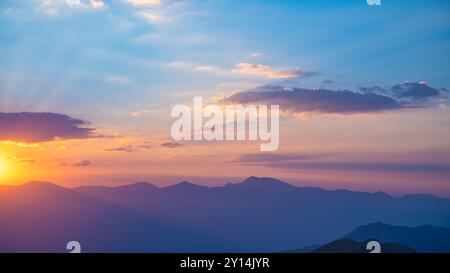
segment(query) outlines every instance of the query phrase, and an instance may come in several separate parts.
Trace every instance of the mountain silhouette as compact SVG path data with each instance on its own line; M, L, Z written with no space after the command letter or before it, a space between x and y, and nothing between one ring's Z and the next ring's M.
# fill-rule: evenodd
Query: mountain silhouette
M359 227L344 237L349 238L354 240L361 241L369 239L374 239L380 242L393 242L408 246L420 252L450 252L450 228L436 227L429 225L425 225L414 227L397 226L385 224L378 222Z
M188 182L184 182L167 187L159 187L143 182L118 187L90 186L75 188L65 188L49 183L36 182L17 186L0 186L0 251L51 251L64 252L65 243L74 240L80 241L85 252L273 252L329 242L338 238L364 223L381 222L397 225L412 226L429 225L450 227L450 200L428 195L413 195L394 197L384 193L372 193L343 190L333 191L309 187L297 187L273 178L250 177L242 182L217 187L205 187Z
M212 238L168 221L113 202L92 197L77 190L69 189L49 183L39 182L33 182L18 186L0 186L0 252L65 252L66 243L74 240L80 242L83 250L90 252L174 252L224 251L228 250L226 246L217 242ZM129 197L133 196L138 188L142 188L143 184L133 184L135 185L107 188L117 194L122 194ZM94 191L101 191L104 187L92 187ZM144 186L148 191L153 187Z
M367 241L363 242L354 241L354 240L346 238L347 239L341 239L331 242L320 247L312 251L312 253L368 253L371 251L366 249ZM394 243L384 243L381 247L381 253L413 253L417 251L409 247L400 244Z

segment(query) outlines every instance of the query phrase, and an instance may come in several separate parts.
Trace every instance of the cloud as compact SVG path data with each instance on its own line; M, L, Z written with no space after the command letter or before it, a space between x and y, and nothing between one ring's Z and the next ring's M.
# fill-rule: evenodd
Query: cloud
M370 87L359 87L359 91L363 92L364 93L370 93L381 94L385 95L386 93L386 91L382 88L378 86L374 86Z
M127 2L132 4L135 10L135 14L151 24L172 23L177 22L183 18L194 14L186 10L186 2L174 2L162 3L161 1L153 0L131 0Z
M248 166L257 166L284 169L294 169L301 170L305 169L314 170L338 170L361 171L415 171L446 172L450 172L450 165L443 164L425 163L399 162L357 162L349 161L341 162L329 161L330 157L325 155L312 155L290 154L245 154L243 155L239 155L237 159L227 163L239 163Z
M104 78L105 82L112 83L110 84L125 85L131 83L131 80L129 78L118 76L108 76Z
M311 72L303 71L297 68L293 69L282 70L276 69L271 66L263 64L259 64L241 63L236 64L234 68L231 69L227 69L215 66L207 65L196 64L188 62L182 61L176 61L168 65L175 68L187 70L195 72L200 72L216 74L230 76L236 76L257 77L271 79L285 79L298 78L315 75L317 73Z
M31 1L12 1L18 3L18 5L11 5L4 10L3 14L11 18L20 20L34 18L34 15L50 17L62 17L69 16L77 12L90 11L94 10L95 11L104 10L107 6L104 0L33 0ZM21 6L21 2L25 3Z
M161 144L162 147L171 148L177 148L182 146L182 144L173 142L166 142Z
M91 8L98 9L103 8L105 7L105 3L103 1L99 0L90 0L88 4Z
M126 145L113 148L105 149L105 151L112 152L128 152L128 153L137 151L143 149L147 150L152 148L151 147L150 142L145 142L141 145Z
M0 141L10 141L31 143L51 141L57 139L81 139L95 137L98 137L93 134L94 129L82 127L88 124L87 122L80 119L76 119L63 114L51 113L24 112L22 113L0 113Z
M22 158L18 156L14 155L10 155L10 156L5 157L6 159L14 161L20 164L27 165L33 164L37 162L37 160L33 159Z
M145 12L141 12L140 14L143 18L149 22L153 23L162 22L166 22L170 21L170 18L161 13L153 11L143 11Z
M233 93L222 101L226 102L246 104L252 103L273 104L280 105L280 110L295 113L311 112L326 113L336 113L345 114L360 113L379 112L387 110L396 110L410 107L403 104L390 97L371 93L357 93L345 90L343 91L336 91L324 89L289 88L278 86L264 86L248 91Z
M436 88L431 87L425 82L406 82L394 85L391 90L394 95L399 98L404 98L416 100L426 100L432 98L440 98L445 97L444 90L440 90Z
M150 149L152 148L151 143L151 141L146 141L141 145L136 146L137 148L146 149Z
M411 82L407 81L402 83L393 85L392 87L387 88L383 88L378 86L368 87L359 87L360 91L366 93L374 93L386 95L399 99L407 101L416 102L422 102L439 99L446 99L447 97L445 89L440 89L432 87L426 82Z
M292 69L284 71L280 70L274 68L269 65L263 64L239 63L230 71L233 73L245 75L250 76L262 77L270 79L282 79L299 78L315 74L311 72L306 72L299 69Z
M36 160L30 159L26 159L22 160L19 160L19 163L22 164L32 164L36 162Z
M122 146L114 148L105 149L105 151L112 152L133 152L134 150L132 145L125 145L127 146Z
M169 64L170 67L174 67L174 68L192 71L196 72L211 73L226 73L226 70L223 69L219 67L208 65L200 65L187 62L183 61L176 61L178 62L173 62Z
M131 112L131 116L135 117L139 117L141 116L150 114L159 115L165 114L167 111L168 110L164 107L156 105L153 105L148 108L137 111Z
M148 5L152 6L155 5L159 5L161 4L161 0L125 0L129 3L133 5Z
M70 10L76 10L76 9L80 10L93 9L97 10L105 8L106 6L105 2L101 0L41 0L37 1L37 5L34 10L38 13L44 14L52 16L56 16L61 15L62 11L66 12Z
M442 98L442 92L437 92L437 90L422 83L410 83L406 84L393 86L394 94L387 94L382 88L376 87L364 87L360 88L360 92L355 92L347 90L309 89L295 87L291 88L280 86L262 86L250 90L233 93L223 99L222 102L227 103L235 103L246 104L255 103L280 105L280 110L292 113L302 113L311 112L331 114L333 113L342 114L371 113L396 110L427 107L431 104L424 103L423 99L436 98ZM421 98L423 101L411 100L405 100L402 98Z
M202 66L197 66L192 69L195 71L202 72L215 73L222 72L224 71L220 68L214 66L204 65Z
M66 161L61 163L62 166L66 166L81 167L86 167L90 165L91 165L91 161L89 160L81 160L83 161L75 162L68 162Z
M257 57L261 57L265 54L258 52L253 52L249 54L250 57L259 58Z

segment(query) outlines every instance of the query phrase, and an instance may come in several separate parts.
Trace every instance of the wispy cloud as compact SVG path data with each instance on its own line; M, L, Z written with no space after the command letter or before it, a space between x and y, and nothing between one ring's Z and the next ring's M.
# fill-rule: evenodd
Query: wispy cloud
M171 148L177 148L182 146L182 144L174 142L165 142L161 144L162 147Z
M118 147L105 149L105 151L112 152L133 152L134 150L132 145L125 145L127 146L122 146Z
M144 11L139 13L143 18L152 23L162 22L166 22L170 21L170 17L166 17L164 14L152 11Z
M429 172L450 172L450 165L429 163L411 162L400 162L378 161L373 162L349 161L332 161L330 156L326 155L284 154L244 154L238 156L237 160L226 162L231 163L242 164L248 166L257 166L284 169L291 169L302 170L306 169L315 170L336 170L359 171L383 171L387 172L396 171L420 172L424 171Z
M182 19L191 12L186 11L186 2L164 2L156 0L130 0L129 2L136 8L135 13L142 18L148 22L152 24L169 23L173 23L178 21Z
M97 9L97 10L105 8L106 6L105 2L101 0L41 0L37 1L37 5L34 9L35 12L48 15L55 16L61 15L64 11L65 12L76 10Z
M196 72L201 72L233 77L237 76L242 77L253 77L269 79L285 79L300 78L308 76L317 75L313 72L304 71L298 68L280 69L275 68L269 65L263 64L240 63L236 64L233 68L229 69L224 68L216 66L209 65L197 64L192 63L183 61L177 61L169 64L169 66L180 69Z
M91 161L89 160L84 160L80 161L65 161L60 164L61 166L65 166L82 167L86 167L91 165Z
M128 78L120 76L108 76L104 78L105 82L113 84L121 85L125 85L131 83L131 80Z
M161 0L124 0L133 5L148 5L152 6L155 5L159 5L161 4Z
M248 55L251 57L252 57L256 58L264 56L264 54L260 52L253 52Z
M196 64L184 61L177 61L175 62L169 63L169 66L174 68L186 70L195 72L208 73L213 73L215 74L220 73L224 73L228 72L226 70L216 66L206 65Z
M144 149L142 150L147 150L151 149L151 147L150 142L145 142L142 144L138 144L140 145L135 144L131 145L124 145L122 146L105 149L105 151L110 152L125 152L129 153L138 151Z
M299 78L314 75L314 73L304 71L298 68L292 69L287 69L285 70L281 69L277 69L269 65L265 64L238 63L230 72L234 73L248 76L261 77L269 79L282 79Z

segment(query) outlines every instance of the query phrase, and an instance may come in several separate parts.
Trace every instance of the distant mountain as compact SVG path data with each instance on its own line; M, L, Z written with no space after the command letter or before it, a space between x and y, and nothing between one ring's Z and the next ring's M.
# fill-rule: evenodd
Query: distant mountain
M410 227L389 225L378 222L359 227L344 237L349 238L354 240L361 241L370 239L374 239L380 242L392 242L401 244L415 249L420 252L450 252L450 228L436 227L429 225L424 225L416 227Z
M370 251L366 249L367 242L360 242L349 239L340 239L324 245L311 252L314 253L369 253ZM417 251L409 247L394 243L383 243L381 251L383 253L413 253Z
M300 188L272 178L249 177L245 181L220 187L205 187L186 182L162 188L144 182L118 187L90 186L71 189L48 183L36 182L18 186L0 186L0 251L66 251L60 247L69 240L79 240L86 252L100 251L193 252L252 252L273 252L329 242L338 238L361 224L379 221L396 225L415 226L428 224L436 226L450 227L450 200L427 195L393 197L383 193L368 193L343 190L331 191L318 188Z

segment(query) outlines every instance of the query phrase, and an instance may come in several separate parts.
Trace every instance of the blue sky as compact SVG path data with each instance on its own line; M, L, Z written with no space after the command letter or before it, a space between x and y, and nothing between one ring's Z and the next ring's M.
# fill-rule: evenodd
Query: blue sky
M2 1L0 23L0 67L3 85L1 92L4 98L1 110L76 111L83 109L90 113L99 107L123 108L127 110L138 109L150 105L163 105L187 92L212 95L221 91L238 90L247 86L278 82L278 80L254 77L250 78L224 73L204 73L190 71L198 66L213 67L229 71L239 63L263 64L282 69L299 68L319 74L313 77L287 80L288 84L310 88L321 87L324 80L333 81L332 87L340 89L371 85L389 85L407 80L429 82L438 87L448 88L450 84L448 74L450 63L449 55L444 53L450 51L450 4L446 1L383 1L381 7L370 7L363 0L343 1L166 1L153 5L132 5L127 0L103 1L102 8L95 8L86 0L84 8L70 7L63 1L37 1ZM154 16L152 21L141 14L148 11Z

